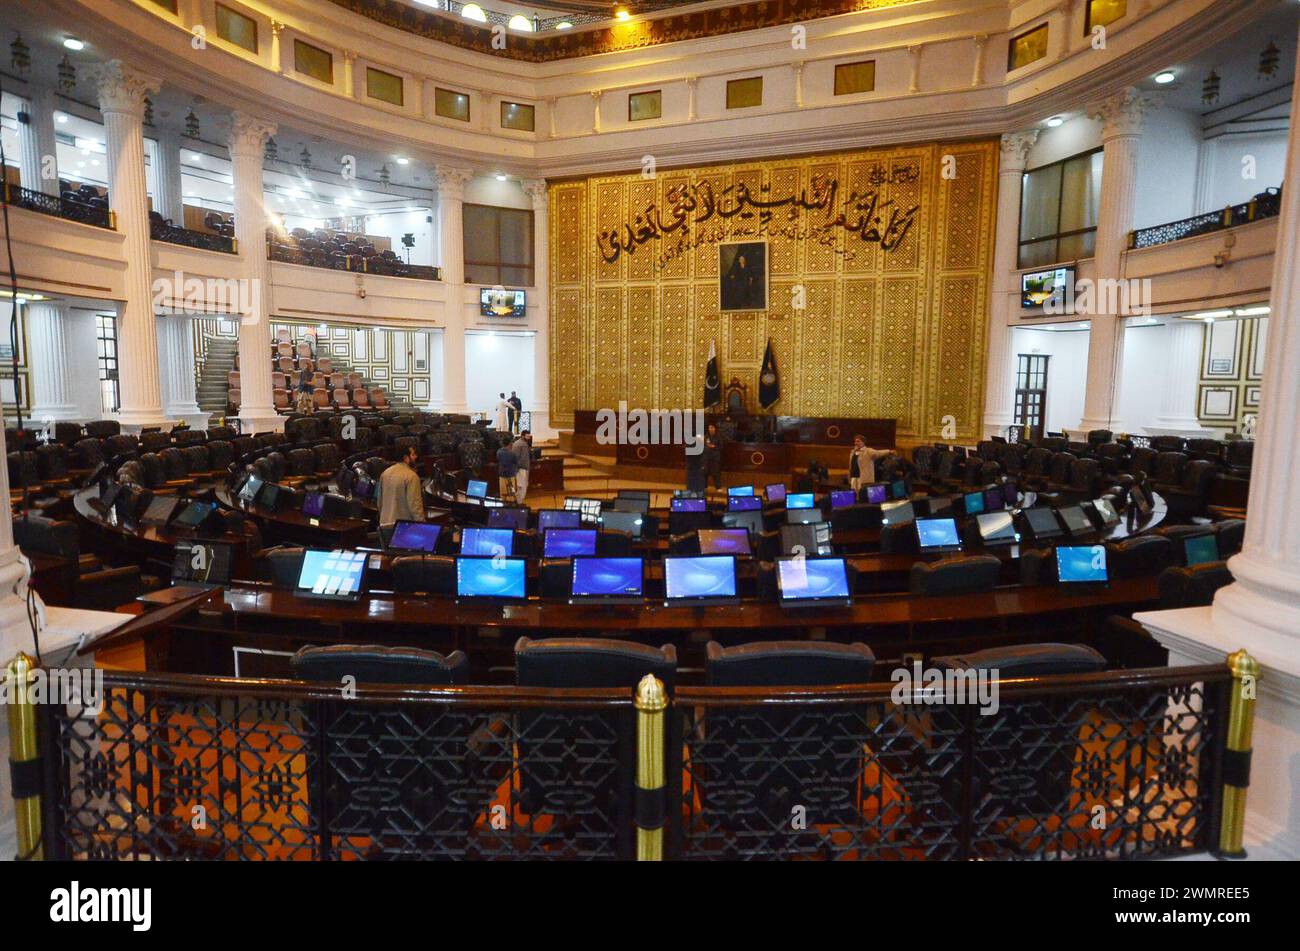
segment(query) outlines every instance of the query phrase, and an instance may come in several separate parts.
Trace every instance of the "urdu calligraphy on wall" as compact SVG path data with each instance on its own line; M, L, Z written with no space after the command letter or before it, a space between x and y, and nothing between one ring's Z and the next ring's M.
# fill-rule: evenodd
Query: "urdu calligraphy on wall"
M746 237L782 237L819 242L851 261L855 258L855 241L891 252L906 240L920 211L920 204L901 204L881 193L884 185L894 182L915 182L919 173L915 167L898 167L891 173L878 166L868 178L869 187L843 192L837 177L821 174L812 176L809 188L786 194L774 194L767 183L755 190L741 182L716 191L709 181L677 184L666 191L663 204L652 201L630 221L597 233L597 247L604 262L612 264L623 254L653 253L659 267L698 247ZM848 237L841 249L839 239L841 232Z

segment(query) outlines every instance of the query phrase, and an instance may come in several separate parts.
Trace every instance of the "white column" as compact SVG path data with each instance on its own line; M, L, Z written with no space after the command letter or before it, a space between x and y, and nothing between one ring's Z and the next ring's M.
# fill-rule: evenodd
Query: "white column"
M1123 277L1122 255L1127 248L1129 233L1132 227L1140 136L1145 115L1157 100L1151 95L1142 93L1134 87L1128 87L1119 93L1090 107L1089 115L1103 122L1103 169L1094 260L1094 286L1099 292L1093 295L1084 414L1079 426L1084 433L1094 429L1119 430L1118 405L1122 360L1125 307L1122 299L1116 313L1108 306L1111 295L1104 290Z
M441 270L446 299L443 345L443 411L449 413L467 413L465 366L465 307L463 229L464 189L472 177L470 170L441 165L437 170L439 193L439 226L441 246Z
M183 195L180 136L173 132L163 131L158 135L156 153L158 161L157 176L158 194L156 198L156 209L164 218L169 219L178 227L184 227Z
M355 98L356 96L354 69L354 65L357 53L351 50L343 50L342 55L344 63L343 79L344 93L348 98Z
M601 131L601 117L600 113L602 90L595 90L590 93L593 103L593 110L592 133L598 135Z
M1172 430L1183 435L1206 434L1198 419L1197 393L1205 325L1197 321L1173 319L1167 326L1167 347L1165 353L1166 384L1161 392L1160 411L1156 419L1157 426L1164 431Z
M546 100L548 123L548 138L554 139L556 136L556 119L557 97L548 97Z
M27 117L27 122L20 125L20 183L22 187L52 195L58 195L58 182L54 115L55 102L52 90L42 88L35 90L22 109ZM47 160L52 175L47 178L42 174Z
M270 53L270 70L277 73L285 73L286 71L282 62L282 49L281 34L284 28L284 23L275 19L270 19L270 26L272 35Z
M527 409L531 414L531 424L535 440L552 439L555 434L549 423L550 398L549 393L550 358L549 331L549 201L546 181L540 179L523 182L524 191L531 198L534 215L533 229L534 239L534 303L530 307L530 321L536 329L534 341L534 390L531 404Z
M31 418L35 425L42 425L45 420L73 420L79 417L69 359L72 353L65 320L66 305L54 302L34 302L26 306L26 319L30 343L30 363L32 371L33 400Z
M229 145L235 194L234 222L241 267L239 350L241 374L241 405L239 415L243 433L283 431L284 417L275 411L272 400L269 317L271 309L270 265L267 256L267 214L264 203L263 164L265 143L276 131L276 125L240 112L233 112Z
M94 72L105 127L110 205L116 216L117 229L123 236L125 301L118 305L117 332L120 403L118 418L125 432L137 432L145 426L171 426L162 413L155 320L152 305L151 252L144 156L143 103L145 96L158 93L161 82L127 66L118 59L101 64Z
M802 61L798 61L791 64L793 75L793 106L797 109L802 108L803 104L803 70L805 65Z
M688 121L694 121L697 117L697 105L696 101L697 79L695 76L688 76L685 80L688 91Z
M1300 761L1300 477L1300 446L1295 438L1300 429L1300 190L1284 190L1272 278L1271 317L1262 383L1261 410L1252 468L1243 551L1227 562L1236 582L1218 591L1212 607L1143 613L1136 616L1170 652L1173 663L1215 662L1237 649L1245 649L1260 663L1252 772L1245 827L1247 845L1257 857L1300 858L1300 776L1293 766ZM1292 98L1285 180L1300 181L1300 99Z
M920 89L920 74L921 58L923 50L923 44L918 44L907 46L910 62L909 93L917 93Z
M989 37L986 33L972 37L975 45L975 59L972 74L971 84L972 88L982 85L985 67L987 47Z
M186 314L161 315L158 319L160 359L163 375L164 408L169 417L183 419L192 429L204 429L208 426L209 414L203 412L197 404L193 325L193 318Z
M1018 241L1022 183L1027 157L1039 134L1036 129L1002 135L993 269L989 303L984 426L985 436L1004 435L1013 418L1014 368L1010 352L1009 326L1012 321L1012 298L1018 273Z

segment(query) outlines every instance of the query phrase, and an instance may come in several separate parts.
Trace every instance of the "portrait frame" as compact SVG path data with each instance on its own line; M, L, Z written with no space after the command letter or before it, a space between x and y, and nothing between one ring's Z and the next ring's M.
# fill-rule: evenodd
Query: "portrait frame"
M729 242L719 244L718 296L720 312L743 312L766 311L768 307L769 279L768 270L768 242L764 240ZM734 272L739 260L746 262L746 267L752 267L753 275L747 280L738 277Z

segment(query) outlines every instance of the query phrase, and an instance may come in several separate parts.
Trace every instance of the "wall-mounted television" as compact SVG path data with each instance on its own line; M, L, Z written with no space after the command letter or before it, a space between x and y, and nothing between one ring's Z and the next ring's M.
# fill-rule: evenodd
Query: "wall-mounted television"
M1075 277L1075 267L1069 266L1022 274L1022 309L1041 311L1049 310L1053 313L1064 314L1069 312L1068 303L1072 300Z
M481 315L487 317L524 317L526 313L526 294L524 290L513 290L498 288L482 288L480 295Z

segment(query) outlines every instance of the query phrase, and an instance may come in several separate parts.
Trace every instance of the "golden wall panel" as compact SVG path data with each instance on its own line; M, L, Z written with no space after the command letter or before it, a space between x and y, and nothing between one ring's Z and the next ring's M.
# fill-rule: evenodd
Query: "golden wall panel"
M639 172L551 184L551 418L559 426L571 425L574 409L616 406L620 398L647 408L698 407L710 342L716 343L723 382L738 376L756 398L758 370L770 338L779 369L782 395L773 412L785 415L853 415L897 418L899 436L909 441L941 438L945 416L954 418L959 439L977 439L982 409L986 327L998 150L994 142L966 142L668 170L646 179ZM718 244L733 240L767 241L768 305L765 311L720 312Z

